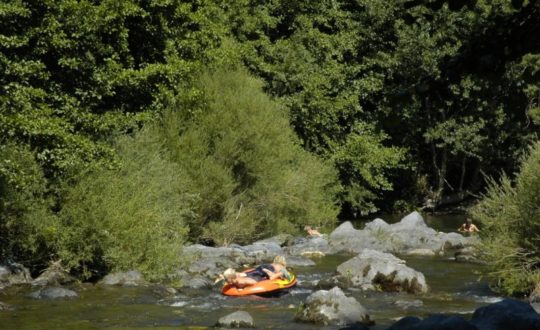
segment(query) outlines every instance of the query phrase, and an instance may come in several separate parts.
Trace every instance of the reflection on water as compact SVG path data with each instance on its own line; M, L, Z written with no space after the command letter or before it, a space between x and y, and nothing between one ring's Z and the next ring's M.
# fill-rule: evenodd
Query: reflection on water
M294 316L299 306L314 290L314 284L322 278L332 275L338 265L352 256L331 256L314 260L317 266L293 269L298 277L298 285L283 296L271 298L252 297L226 297L220 294L220 287L189 293L185 292L166 298L157 296L148 288L101 288L88 286L77 289L80 297L74 300L44 301L28 299L25 295L33 289L20 292L0 292L0 300L14 307L15 311L0 311L0 329L146 329L202 329L213 326L219 318L238 310L243 310L252 314L256 327L276 329L337 329L337 327L327 327L295 323ZM371 329L383 329L403 316L412 315L423 317L435 313L460 314L466 318L478 307L497 301L501 298L492 293L482 275L483 265L458 263L446 257L401 257L407 261L407 265L423 273L431 291L423 296L398 293L347 291L348 295L355 297L365 307L377 325ZM463 220L463 216L425 216L428 225L439 231L454 231ZM398 221L400 217L380 216L389 223ZM364 223L357 220L354 227L361 229Z

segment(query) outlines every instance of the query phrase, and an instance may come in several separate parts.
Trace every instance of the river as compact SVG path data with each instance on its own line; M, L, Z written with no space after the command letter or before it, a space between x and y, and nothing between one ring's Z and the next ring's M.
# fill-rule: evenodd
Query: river
M351 257L339 256L328 256L316 260L317 266L293 269L299 281L297 286L281 297L266 298L258 297L239 298L222 296L218 286L211 290L200 290L193 292L182 292L166 298L151 289L145 288L124 288L84 285L76 289L80 296L72 300L34 300L26 297L32 288L12 288L0 293L0 301L12 306L13 310L0 311L0 329L78 329L203 329L213 326L219 318L238 310L248 311L253 317L255 326L260 329L338 329L334 326L319 326L294 322L294 316L301 303L314 291L309 283L332 274L338 265ZM489 289L486 278L482 276L485 267L477 264L458 263L448 257L402 257L409 266L423 273L431 291L423 295L413 295L401 293L346 291L363 305L376 323L371 329L384 329L403 316L412 315L423 317L435 313L456 314L468 318L476 308L502 299ZM454 231L464 219L461 215L427 216L424 217L428 226L440 231ZM388 215L381 217L388 222L397 221L401 217ZM354 227L361 228L363 223L357 220Z

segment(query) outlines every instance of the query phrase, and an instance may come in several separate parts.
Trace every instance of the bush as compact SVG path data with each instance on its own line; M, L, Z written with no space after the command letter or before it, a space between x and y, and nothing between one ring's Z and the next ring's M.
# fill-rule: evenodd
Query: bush
M50 211L50 201L47 197L46 185L41 168L36 161L33 153L25 147L11 143L0 145L0 260L12 260L23 263L33 269L42 267L47 255L47 248L51 238L54 215Z
M337 186L335 172L318 158L303 150L291 127L285 110L263 93L261 83L242 71L216 70L216 73L202 75L199 83L206 105L185 124L178 124L183 119L181 110L171 113L163 123L172 157L190 177L195 185L189 190L201 197L197 206L198 219L190 225L190 235L193 239L211 240L219 244L250 242L258 238L283 232L296 231L307 223L319 226L333 226L338 211L334 201Z
M58 255L69 268L81 274L83 278L89 278L110 270L119 271L138 269L150 280L161 280L169 277L180 264L179 254L186 239L188 218L193 216L191 205L193 197L182 190L184 177L178 166L168 160L152 126L140 132L133 138L125 136L118 140L117 149L123 165L117 170L102 168L83 174L75 186L68 188L60 215L58 245Z
M517 294L530 292L540 279L540 143L536 143L531 149L529 155L523 160L514 186L508 176L503 176L498 184L492 180L489 183L487 192L482 201L472 209L473 216L483 223L484 248L486 253L486 258L490 266L491 273L497 281L497 287L506 294Z

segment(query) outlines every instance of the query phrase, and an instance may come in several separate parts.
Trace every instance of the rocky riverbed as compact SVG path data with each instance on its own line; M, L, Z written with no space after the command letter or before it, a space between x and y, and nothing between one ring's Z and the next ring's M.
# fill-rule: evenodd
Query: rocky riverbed
M277 329L336 329L348 327L379 329L393 328L428 329L437 324L466 329L503 329L500 324L522 322L524 327L538 325L538 315L527 302L506 301L491 292L482 274L483 266L476 259L478 239L454 233L445 233L429 227L419 213L415 212L392 224L378 218L358 228L351 222L343 223L326 237L316 238L295 237L284 235L256 242L248 246L209 247L198 245L187 246L183 253L193 261L187 268L178 270L183 286L175 287L147 283L138 271L110 274L97 284L77 283L57 265L53 265L39 277L32 279L23 266L5 263L0 268L0 323L10 329L82 329L109 328L135 329L151 327L174 328L246 326ZM222 296L213 279L227 267L241 268L270 260L276 255L286 255L290 267L298 276L298 285L280 297L263 298L259 297L235 298ZM501 310L508 311L501 320Z

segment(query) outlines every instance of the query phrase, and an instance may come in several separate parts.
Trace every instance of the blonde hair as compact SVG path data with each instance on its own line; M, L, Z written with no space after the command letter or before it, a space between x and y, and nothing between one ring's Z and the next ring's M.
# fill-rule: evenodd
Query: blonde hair
M280 264L284 266L286 266L286 260L284 256L279 255L274 258L273 263Z
M233 268L229 268L224 271L223 276L226 279L232 279L236 277L236 272Z

